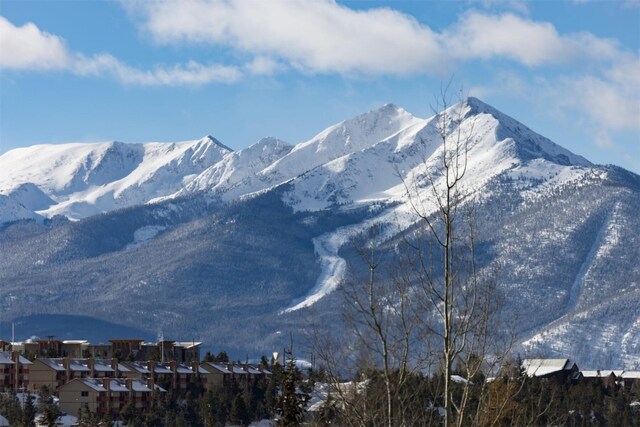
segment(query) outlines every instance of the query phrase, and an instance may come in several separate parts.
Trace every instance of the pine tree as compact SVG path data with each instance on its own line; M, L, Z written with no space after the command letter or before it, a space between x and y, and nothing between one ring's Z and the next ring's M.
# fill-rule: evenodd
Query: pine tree
M192 427L197 427L203 425L200 416L199 400L195 398L191 392L187 392L185 399L184 405L182 409L182 415L187 424Z
M136 422L137 422L137 415L135 405L132 401L128 401L123 407L121 411L121 417L124 422L127 426Z
M100 425L97 416L93 413L88 410L90 409L84 409L80 408L78 416L78 425L81 427L97 427ZM109 425L111 424L102 423L102 425Z
M227 351L221 351L215 356L214 361L217 362L223 363L227 363L229 362L229 358L227 353L225 352Z
M7 418L11 425L15 424L20 425L24 424L23 422L24 418L22 409L18 400L14 392L11 390L6 393L0 394L0 414Z
M205 427L214 427L216 424L216 406L215 397L212 390L208 390L201 398L201 402L200 406L201 410L201 416L203 420Z
M61 414L60 410L53 400L53 396L50 390L47 386L43 386L40 390L39 397L38 411L43 415L44 419L48 427L55 427L56 421Z
M234 399L232 404L230 413L229 418L232 423L237 423L241 425L248 425L250 418L244 398L242 394L238 394Z
M100 425L107 427L112 427L113 425L113 417L111 413L109 412L107 412L104 416ZM157 424L153 424L151 425L155 425Z
M280 395L277 399L276 410L280 417L277 426L290 427L301 426L305 413L306 406L309 399L309 395L298 390L297 386L299 381L299 374L296 368L295 360L291 351L287 351L288 358L282 382L282 390Z

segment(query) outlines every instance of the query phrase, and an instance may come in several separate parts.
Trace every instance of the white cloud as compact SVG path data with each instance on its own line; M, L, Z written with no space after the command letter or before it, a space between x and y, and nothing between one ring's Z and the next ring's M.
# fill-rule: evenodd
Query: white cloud
M495 82L488 84L471 87L469 95L475 97L482 98L505 94L515 98L523 97L527 98L530 93L531 89L530 83L524 80L519 74L509 71L499 71L494 76Z
M614 148L615 144L609 133L606 130L600 129L595 132L594 137L594 144L600 148L606 149L609 148Z
M245 64L204 64L194 61L142 69L134 68L107 54L89 56L69 50L60 37L42 31L32 23L17 27L0 16L1 49L0 67L19 70L65 70L82 75L107 75L127 84L152 85L201 85L213 82L233 83L248 75L271 75L288 68L313 73L364 74L368 75L447 74L453 70L453 65L469 61L507 58L517 63L539 68L549 64L562 65L567 63L587 65L593 75L568 82L577 92L580 87L587 98L595 97L596 88L602 91L602 96L614 100L631 86L615 75L622 74L638 88L637 63L627 60L632 55L621 49L616 41L597 37L589 33L560 34L551 23L531 20L511 13L495 14L472 11L462 14L456 23L438 33L410 16L388 8L354 10L330 0L276 0L268 1L218 0L163 1L123 3L129 11L141 17L143 28L160 44L191 44L224 46L250 57ZM629 123L627 114L611 112L606 113L615 122ZM620 109L629 110L623 103L618 103Z
M499 73L492 84L472 88L473 92L485 95L509 96L519 101L537 105L538 110L553 120L590 135L592 144L603 150L625 150L640 154L640 141L636 138L640 130L640 55L627 54L619 61L611 65L581 74L577 72L549 77L526 75L517 72Z
M607 69L599 75L587 75L580 77L559 79L551 88L554 97L561 103L587 116L588 120L588 127L592 129L593 135L593 144L602 149L621 149L612 135L629 132L640 133L640 55L634 58L630 56ZM631 142L627 148L640 153L640 141L636 140L635 143Z
M494 14L471 11L462 15L457 23L438 33L410 16L388 8L353 10L329 0L273 0L268 2L235 0L193 0L188 2L169 0L127 4L130 11L141 16L143 28L160 44L176 44L185 43L224 46L263 58L270 57L286 62L292 67L311 72L348 74L352 73L400 75L429 73L436 74L449 72L453 63L479 59L508 58L528 66L536 66L591 61L600 63L618 59L621 54L618 42L585 33L560 34L551 23L536 21L510 13Z
M32 22L20 27L15 26L5 18L0 16L0 69L25 70L65 70L80 75L109 75L126 84L149 85L200 85L214 82L231 83L239 80L242 74L238 67L218 65L205 65L192 61L167 67L156 66L151 70L141 70L128 66L109 54L104 54L87 57L82 54L69 51L60 37L43 32Z
M623 8L636 8L640 7L640 0L621 0L623 1L616 2L615 6L620 6ZM583 4L592 3L599 0L572 0L573 3L578 4ZM611 2L611 5L614 6L614 2Z
M330 0L244 1L219 1L198 0L186 2L176 1L138 3L136 11L142 13L145 28L158 43L207 43L226 46L263 57L270 56L287 62L290 66L307 72L338 73L395 74L420 73L430 69L440 68L446 57L437 40L437 34L411 17L388 8L381 8L358 11L339 5Z
M251 74L258 75L271 75L285 68L283 65L271 58L262 56L257 56L259 57L255 57L253 61L245 65L245 67Z
M523 14L527 14L530 12L528 6L527 2L523 0L470 0L470 3L475 4L479 4L483 7L487 9L497 9L497 8L514 10Z
M585 113L593 125L598 128L597 140L602 141L607 139L602 136L608 131L640 131L640 56L627 55L624 59L595 73L580 75L564 76L548 82L544 91L551 102L565 108L571 108Z
M566 82L567 90L574 98L569 102L576 107L584 108L594 120L605 123L607 127L620 130L629 129L640 130L640 95L638 87L633 87L613 81L594 76L586 76L571 82Z
M622 84L626 84L631 87L635 87L636 90L640 90L640 55L626 55L623 59L607 70L605 74L612 80Z
M16 26L0 15L0 68L22 70L27 69L50 70L63 69L69 66L70 56L62 39L56 36L40 31L36 25L29 23L19 27Z
M112 55L102 54L89 58L79 57L74 64L73 71L82 75L110 75L125 84L178 86L183 85L201 85L214 82L225 83L233 83L241 78L241 72L237 67L217 65L204 65L191 60L185 64L179 64L169 67L156 67L151 70L140 70L122 63Z
M473 11L463 15L457 24L442 33L442 42L456 59L466 60L477 59L491 59L497 57L507 57L528 66L573 62L577 60L592 60L599 61L615 59L621 55L615 41L596 37L588 33L577 33L561 36L551 23L533 21L513 14L489 15Z

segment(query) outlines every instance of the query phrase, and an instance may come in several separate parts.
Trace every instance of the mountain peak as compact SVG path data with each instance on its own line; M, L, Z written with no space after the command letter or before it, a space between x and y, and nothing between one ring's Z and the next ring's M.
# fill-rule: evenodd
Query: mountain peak
M396 105L392 103L386 103L380 107L376 108L364 113L358 115L351 119L344 121L347 122L358 121L364 119L378 117L388 117L392 120L397 117L413 118L413 115L405 110L405 109Z
M450 120L451 132L457 126L459 121L468 121L477 133L480 127L493 128L495 133L495 142L499 143L506 140L511 140L517 157L524 162L540 158L560 165L591 166L591 162L581 156L575 154L529 128L517 120L502 112L494 107L475 97L469 97L449 107L443 112Z
M399 111L406 111L401 107L400 107L393 103L385 103L385 104L376 110L378 111L392 112ZM373 110L373 111L377 111L375 110Z
M470 109L469 113L475 115L483 113L490 114L495 116L498 115L503 115L500 111L476 97L468 97L462 102Z
M260 146L267 145L291 145L276 137L272 136L267 136L262 138L255 144Z
M257 155L265 159L270 157L272 162L285 155L293 149L293 146L282 140L272 136L262 137L258 142L247 148L240 150L236 153L241 156L252 156ZM265 163L264 167L268 166Z
M445 111L438 111L436 115L443 114L455 119L463 119L481 114L489 114L497 118L504 116L499 110L479 99L475 97L468 97L452 105L446 105Z
M207 135L203 137L197 142L207 143L210 144L214 144L225 150L229 151L230 152L234 151L234 150L224 144L211 135Z

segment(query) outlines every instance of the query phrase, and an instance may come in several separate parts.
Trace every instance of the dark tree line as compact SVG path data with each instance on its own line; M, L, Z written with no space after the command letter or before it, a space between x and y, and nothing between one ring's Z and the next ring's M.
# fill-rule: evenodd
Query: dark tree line
M497 378L487 378L480 371L466 384L460 380L451 382L452 399L460 399L463 393L468 393L468 402L461 425L482 427L495 426L561 426L572 427L595 426L640 426L640 384L630 386L608 380L561 380L527 377L520 369L512 368L506 370ZM343 400L345 393L340 396L330 393L327 403L321 411L314 415L311 425L318 426L340 425L377 427L389 424L384 407L386 391L384 375L381 370L361 372L359 384L363 386L350 391L347 404ZM392 403L395 408L402 408L402 411L395 411L391 424L397 426L433 427L443 425L444 419L443 397L444 383L443 373L427 376L413 372L394 393ZM455 378L461 377L467 371L458 366L453 372ZM453 415L457 415L454 408Z

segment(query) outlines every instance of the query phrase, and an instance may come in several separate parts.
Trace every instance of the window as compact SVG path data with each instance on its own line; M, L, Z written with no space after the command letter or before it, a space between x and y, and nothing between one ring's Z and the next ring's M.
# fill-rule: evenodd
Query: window
M84 397L88 397L89 394L88 391L81 391L81 396Z

